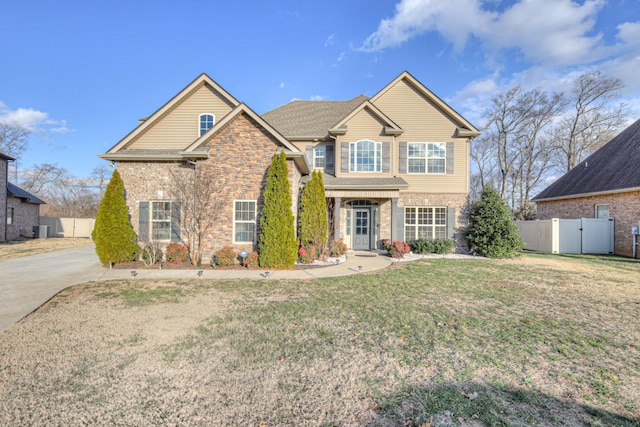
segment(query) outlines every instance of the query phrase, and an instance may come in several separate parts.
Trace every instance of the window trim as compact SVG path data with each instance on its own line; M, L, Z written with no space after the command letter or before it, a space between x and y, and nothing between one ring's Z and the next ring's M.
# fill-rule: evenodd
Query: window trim
M448 210L446 206L405 206L403 214L403 233L405 241L417 239L421 238L418 232L418 227L426 227L431 228L431 237L426 237L431 239L442 238L447 238L448 218ZM418 223L419 216L418 209L427 209L431 211L432 219L432 224L422 224ZM415 210L415 223L410 225L407 221L407 210L411 209ZM444 219L444 224L437 224L437 212L438 208L442 210L441 214ZM414 235L415 237L411 239L407 238L407 228L412 227L415 229ZM436 234L437 229L441 231L440 236Z
M7 225L13 225L15 221L15 208L13 207L7 207Z
M171 241L171 237L173 220L172 216L173 202L170 200L150 200L149 213L149 233L150 241ZM163 220L154 219L154 203L169 203L168 215L168 219L166 216ZM168 223L168 229L169 233L168 238L158 238L156 234L154 234L154 223ZM164 209L166 215L167 210Z
M602 203L600 204L595 204L594 209L594 218L599 219L607 219L611 218L611 204L609 203ZM598 209L599 207L603 207L605 206L607 207L608 215L606 218L601 218L598 214Z
M255 244L257 241L257 200L243 199L235 199L233 203L233 207L232 242L235 244ZM236 240L236 225L240 223L244 224L248 223L253 225L253 241L242 241ZM237 204L245 202L253 203L253 220L237 220L236 217Z
M367 139L363 139L355 142L349 142L349 173L382 173L382 142L375 141ZM358 146L359 145L364 143L370 143L374 144L373 153L373 164L374 170L357 170Z
M421 175L425 174L438 175L442 175L447 173L447 142L407 142L406 167L407 174ZM410 166L410 160L424 160L424 172L412 172ZM417 144L424 145L424 156L410 156L410 148L412 144ZM437 160L442 163L442 171L430 171L429 160ZM430 156L430 145L437 145L439 150L443 151L443 156Z
M313 146L312 150L313 154L313 169L320 169L324 170L326 167L327 149L325 144L319 144L321 145L317 145ZM318 156L316 153L316 149L319 149L317 148L322 148L324 152L324 156ZM319 158L323 159L323 165L321 166L317 166L316 163L316 159L321 159Z
M214 126L215 126L215 114L211 113L203 113L199 115L198 125L198 129L199 137L203 135ZM211 125L205 129L203 127L203 118L205 118L206 117L211 117ZM207 125L208 123L208 119L206 123Z

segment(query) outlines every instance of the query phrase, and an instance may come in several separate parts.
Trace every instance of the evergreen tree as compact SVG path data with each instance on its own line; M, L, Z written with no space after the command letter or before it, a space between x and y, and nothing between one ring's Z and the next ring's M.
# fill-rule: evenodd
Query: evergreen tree
M300 245L305 248L311 246L315 247L315 253L319 255L323 253L327 247L327 232L328 228L326 203L324 186L321 171L314 171L311 178L305 186L302 193L300 202L299 225L299 233Z
M92 234L92 238L95 242L97 254L102 264L106 267L110 262L117 263L131 261L137 259L140 249L137 243L137 237L130 223L128 209L126 205L124 185L117 168L113 173L97 212L95 225Z
M524 246L517 227L511 216L509 208L498 192L491 186L484 188L479 200L471 206L470 223L465 233L470 245L471 250L483 256L494 258L504 258L516 256Z
M293 267L297 258L297 245L294 226L294 216L292 212L292 201L285 153L282 152L274 157L267 173L266 186L264 193L264 203L260 220L260 233L258 242L259 250L259 263L260 267L287 269Z

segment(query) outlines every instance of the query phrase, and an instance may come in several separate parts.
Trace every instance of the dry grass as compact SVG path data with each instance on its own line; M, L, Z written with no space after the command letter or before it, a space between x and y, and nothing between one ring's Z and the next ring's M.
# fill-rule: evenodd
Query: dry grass
M327 280L287 282L127 281L85 284L64 291L37 312L0 334L0 425L42 424L181 425L353 426L438 425L568 425L639 425L640 409L640 263L619 258L535 256L506 261L433 260L396 265L385 272Z
M68 248L93 244L92 240L87 238L48 238L44 239L32 239L4 242L0 242L0 261L43 253Z

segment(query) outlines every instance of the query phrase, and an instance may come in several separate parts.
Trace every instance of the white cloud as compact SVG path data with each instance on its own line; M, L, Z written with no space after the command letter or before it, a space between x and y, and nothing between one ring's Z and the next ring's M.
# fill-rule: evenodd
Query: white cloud
M333 33L329 35L325 41L324 46L327 47L332 46L335 42L336 35L337 34Z
M49 131L55 133L65 133L72 132L72 129L69 129L65 120L56 120L50 119L48 113L30 108L19 108L15 110L10 109L4 102L0 101L0 122L15 124L35 133L41 133Z
M604 0L586 0L581 4L568 0L522 0L515 3L509 8L499 12L488 9L482 0L450 0L446 2L437 0L401 0L396 6L395 15L380 22L377 30L365 40L360 50L372 52L398 46L413 38L429 32L439 33L458 53L464 49L470 36L478 39L490 57L506 49L516 49L529 60L549 64L576 64L588 59L594 60L611 54L610 47L604 48L601 34L591 34L595 25L597 14L604 5ZM627 28L624 35L633 36L636 28Z
M279 87L279 89L283 89L285 87L285 83L284 82L280 82Z
M344 51L340 53L337 59L337 62L339 62L343 61L346 56L346 51L345 53Z
M314 95L310 97L310 100L315 101L321 101L326 99L326 96L316 95Z

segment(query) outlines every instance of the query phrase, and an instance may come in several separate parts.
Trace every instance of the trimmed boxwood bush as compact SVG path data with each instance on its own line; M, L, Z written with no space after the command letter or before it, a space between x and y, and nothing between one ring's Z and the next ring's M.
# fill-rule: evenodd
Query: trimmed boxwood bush
M233 248L229 246L225 246L219 250L215 253L215 259L216 265L223 266L233 266L235 265L239 255Z
M447 254L452 252L454 247L454 241L451 239L439 238L435 239L424 238L418 239L407 242L411 248L412 252L419 254L428 254L432 253L439 254Z

